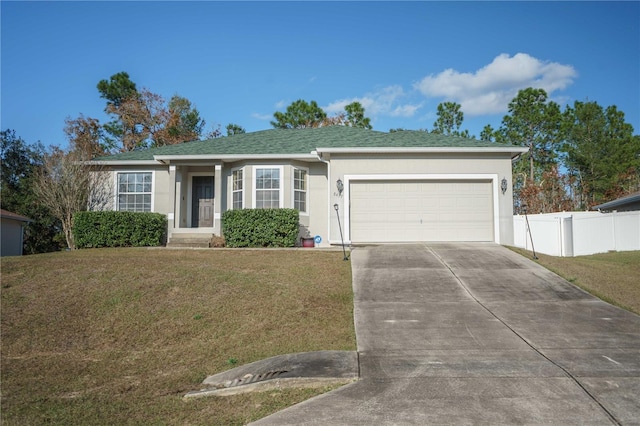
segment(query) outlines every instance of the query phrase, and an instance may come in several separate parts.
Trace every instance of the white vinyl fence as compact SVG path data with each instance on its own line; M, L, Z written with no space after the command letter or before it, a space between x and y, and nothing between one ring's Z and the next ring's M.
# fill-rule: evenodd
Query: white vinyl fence
M531 215L527 216L531 233L527 233L527 225L524 215L514 215L514 246L532 250L532 241L536 252L557 256L569 257L614 251L627 251L640 250L640 211L626 212L603 213L597 212L566 212Z

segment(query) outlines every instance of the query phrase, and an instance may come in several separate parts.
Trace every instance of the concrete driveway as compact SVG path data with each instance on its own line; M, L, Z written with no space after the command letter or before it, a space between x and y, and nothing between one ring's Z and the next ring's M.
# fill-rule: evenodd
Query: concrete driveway
M357 248L352 253L353 284L355 295L355 318L361 381L312 399L258 421L256 425L291 425L306 424L329 425L518 424L640 424L640 317L600 301L527 259L495 244L444 243L440 244L392 245Z

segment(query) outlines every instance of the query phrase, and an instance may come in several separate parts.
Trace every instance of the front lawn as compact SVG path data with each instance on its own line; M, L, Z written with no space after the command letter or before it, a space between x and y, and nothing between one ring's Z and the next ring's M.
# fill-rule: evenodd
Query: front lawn
M307 250L267 250L255 251L136 249L94 249L2 259L1 330L2 425L65 424L243 424L262 417L321 392L317 390L285 390L235 396L182 400L184 393L201 388L200 382L208 375L274 355L317 350L356 350L350 263L342 261L342 253Z
M556 257L537 253L538 263L592 294L608 302L636 313L640 315L640 251L628 251L626 252L616 252L574 257ZM531 258L531 253L520 248L510 248L527 257Z

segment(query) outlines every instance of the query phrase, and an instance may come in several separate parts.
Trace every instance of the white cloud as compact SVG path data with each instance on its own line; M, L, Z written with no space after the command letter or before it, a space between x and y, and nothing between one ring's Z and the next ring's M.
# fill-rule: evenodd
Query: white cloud
M275 106L277 110L284 108L289 105L289 102L285 100L280 100L273 106Z
M252 113L251 116L259 120L272 120L273 118L273 114L266 114L256 113Z
M326 106L322 107L328 114L334 114L344 111L344 107L353 102L358 102L364 107L366 116L372 117L384 115L409 117L414 115L417 110L423 105L421 104L399 104L405 95L404 91L401 86L395 85L382 88L374 92L368 93L361 97L348 98L335 101Z
M507 112L508 104L517 94L519 90L531 87L544 89L549 96L555 91L564 89L572 83L577 74L573 66L550 62L544 62L525 53L518 53L512 57L507 54L502 54L498 56L489 64L472 73L461 72L451 69L447 69L436 75L429 75L413 86L426 97L437 97L459 103L463 112L471 116Z

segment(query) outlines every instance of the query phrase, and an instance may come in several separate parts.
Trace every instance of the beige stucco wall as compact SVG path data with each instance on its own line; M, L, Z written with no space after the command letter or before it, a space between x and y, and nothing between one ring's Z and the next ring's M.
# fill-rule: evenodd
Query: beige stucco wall
M513 244L513 218L511 172L511 162L509 154L413 154L409 155L371 154L356 156L343 154L337 155L332 153L329 181L332 187L330 203L339 205L341 223L344 231L345 220L344 215L345 211L344 194L338 194L334 184L339 179L345 182L345 176L352 175L440 175L444 174L457 175L495 175L498 185L504 176L508 182L508 189L504 195L498 190L498 202L499 244ZM335 214L330 217L331 239L332 243L340 243L340 237L337 218Z
M225 181L223 185L223 211L232 208L232 174L234 170L242 169L244 182L243 191L244 208L254 208L254 171L256 167L273 167L282 169L281 184L282 204L282 208L293 208L293 171L295 167L307 170L308 184L307 213L300 213L301 236L308 235L312 237L319 235L323 241L322 245L328 245L327 214L328 209L326 164L319 162L291 161L282 162L266 161L244 161L225 164L223 174Z
M329 160L330 164L319 161L267 161L251 160L201 165L196 163L146 166L112 167L110 181L114 184L111 209L116 197L115 185L117 172L153 171L153 189L152 208L154 212L173 215L174 220L169 219L169 228L186 228L188 224L188 195L190 176L201 173L211 173L215 175L216 214L220 215L232 206L232 171L239 168L244 169L244 208L252 208L254 203L254 167L278 167L283 170L281 175L283 207L293 208L293 168L298 167L308 170L308 212L300 215L301 233L312 237L318 235L322 238L322 245L340 244L340 230L334 204L338 204L342 230L345 231L345 192L339 193L336 187L336 180L346 181L345 176L362 175L405 175L418 176L441 175L491 175L498 188L503 177L508 180L508 189L504 195L497 189L499 243L504 244L513 244L513 228L511 162L509 154L424 154L361 154L357 156L350 154L333 154L324 160ZM216 233L221 233L219 217L216 221ZM174 192L178 202L174 206Z
M104 187L104 191L108 194L106 200L101 209L106 210L115 210L117 193L117 174L123 172L153 172L152 212L166 214L173 211L172 204L172 192L170 189L169 170L168 166L159 165L157 166L112 166L108 170L94 171L95 181Z

